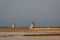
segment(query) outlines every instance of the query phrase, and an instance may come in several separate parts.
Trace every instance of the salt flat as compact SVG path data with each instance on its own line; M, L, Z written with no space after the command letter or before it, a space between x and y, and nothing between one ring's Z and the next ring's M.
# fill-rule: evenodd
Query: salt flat
M12 37L0 37L0 40L60 40L60 36L14 36Z
M37 31L39 32L35 31L31 31L33 32L0 32L0 36L5 35L37 35L40 34L38 35L45 34L60 34L60 31Z

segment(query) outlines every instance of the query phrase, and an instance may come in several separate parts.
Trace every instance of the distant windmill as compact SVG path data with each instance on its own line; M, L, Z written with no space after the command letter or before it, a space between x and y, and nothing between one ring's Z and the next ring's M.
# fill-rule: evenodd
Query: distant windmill
M11 28L16 28L16 26L14 22L13 25L12 24Z
M35 25L34 20L30 26L30 29L32 29Z

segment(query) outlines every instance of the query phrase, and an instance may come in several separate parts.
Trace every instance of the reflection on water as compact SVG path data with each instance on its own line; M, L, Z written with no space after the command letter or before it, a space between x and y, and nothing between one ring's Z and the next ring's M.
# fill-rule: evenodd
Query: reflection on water
M17 34L21 35L30 34L60 34L60 31L32 31L30 32L0 32L0 35L8 35L13 34L13 35Z
M21 36L17 35L19 36L6 36L2 37L0 36L0 40L60 40L60 35L51 36L47 35L49 36ZM60 31L38 31L40 32L34 31L36 32L0 32L0 35L2 35L6 34L4 35L13 34L21 34L34 33L53 33L51 32L56 33L54 32L59 33L60 33Z
M0 37L0 40L60 40L60 36L14 36L12 37Z

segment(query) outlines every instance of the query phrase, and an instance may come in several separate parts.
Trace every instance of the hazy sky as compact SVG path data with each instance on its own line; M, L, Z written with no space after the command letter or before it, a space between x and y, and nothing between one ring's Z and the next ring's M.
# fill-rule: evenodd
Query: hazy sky
M0 25L8 26L9 24L9 26L12 25L13 22L15 22L17 26L29 26L33 20L35 22L36 26L60 26L60 0L0 0Z

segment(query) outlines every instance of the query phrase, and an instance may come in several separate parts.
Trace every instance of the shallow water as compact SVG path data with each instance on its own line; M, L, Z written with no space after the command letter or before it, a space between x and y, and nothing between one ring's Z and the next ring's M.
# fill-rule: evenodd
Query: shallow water
M60 40L60 36L14 36L12 37L0 37L0 40Z
M0 36L0 40L60 40L60 35L55 35L57 36L6 36L2 37ZM31 33L29 32L0 32L0 35L4 35L5 33L5 35L8 34L20 34ZM45 33L45 32L48 33L50 32L48 31L41 31L37 33ZM51 31L54 32L59 32L60 34L60 31ZM32 33L36 33L37 32L30 32Z
M60 31L32 31L30 32L0 32L0 34L32 34L30 33L34 34L38 34L36 33L40 34L44 34L47 33L45 34L50 33L60 33Z

